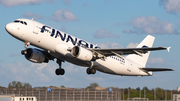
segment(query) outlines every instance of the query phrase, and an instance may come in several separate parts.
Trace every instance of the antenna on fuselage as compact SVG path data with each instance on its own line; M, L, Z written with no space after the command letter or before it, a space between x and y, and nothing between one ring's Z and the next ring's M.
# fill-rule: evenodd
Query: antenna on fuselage
M30 19L33 20L33 19L34 18Z

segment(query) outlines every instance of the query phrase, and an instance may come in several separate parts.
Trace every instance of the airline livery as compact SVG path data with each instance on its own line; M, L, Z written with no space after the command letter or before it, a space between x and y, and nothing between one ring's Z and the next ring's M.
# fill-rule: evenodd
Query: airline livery
M13 22L8 24L7 24L5 28L8 33L25 44L25 49L21 51L21 54L25 56L26 59L32 62L37 63L47 63L51 60L57 59L57 64L59 64L59 68L55 70L56 75L65 75L65 70L61 66L62 62L66 61L79 66L88 67L86 71L88 75L89 74L95 74L97 70L105 73L117 75L128 76L152 76L152 72L161 71L172 71L172 69L166 68L145 68L150 52L150 51L163 50L168 50L169 52L170 47L166 48L162 47L152 47L155 37L149 35L135 48L110 49L102 49L98 46L63 32L46 25L40 23L33 20L25 19L18 19ZM28 48L29 44L37 47L40 49L32 48ZM124 58L123 55L127 55Z

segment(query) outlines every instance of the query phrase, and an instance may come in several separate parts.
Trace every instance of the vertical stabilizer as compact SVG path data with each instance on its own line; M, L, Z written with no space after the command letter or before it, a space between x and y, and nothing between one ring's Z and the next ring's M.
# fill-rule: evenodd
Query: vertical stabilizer
M144 54L142 54L142 56L134 54L131 54L125 57L130 60L131 60L131 61L136 63L142 66L143 67L145 67L146 64L150 53L150 50L148 53ZM136 48L151 47L152 47L153 43L154 43L155 37L151 36L152 35L148 35Z

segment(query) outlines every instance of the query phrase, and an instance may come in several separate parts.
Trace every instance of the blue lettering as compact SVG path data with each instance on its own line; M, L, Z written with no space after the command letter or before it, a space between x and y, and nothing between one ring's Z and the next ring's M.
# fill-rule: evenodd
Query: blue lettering
M70 39L73 45L75 45L77 41L77 39L76 37L74 41L73 39L69 34L66 42L70 41L68 40Z
M54 34L55 36L55 38L60 37L62 41L65 41L66 37L66 33L61 33L61 32L57 30L57 32L56 30L48 26L42 26L41 31L41 33L44 33L46 31L52 34L49 35L52 37L54 37ZM83 40L79 40L78 45L79 46L81 46L89 48L93 48L94 47L94 48L99 49L101 48L97 46L95 47L93 45L94 44L89 44L89 43ZM76 36L74 39L71 35L68 35L67 38L66 42L67 42L71 41L73 45L76 45L77 41L77 40ZM46 28L52 29L52 32L51 32L47 29ZM55 30L56 32L56 36L55 34Z
M52 29L52 32L50 36L52 36L53 37L55 33L55 29Z
M64 32L64 36L63 38L62 34L58 31L57 30L55 38L57 38L58 35L60 35L62 41L64 41L66 37L66 34Z
M46 27L51 29L51 27L47 26L43 26L41 29L41 33L44 33L44 31L48 31L49 30L45 29Z
M88 43L82 40L79 40L78 46L84 46L88 48Z

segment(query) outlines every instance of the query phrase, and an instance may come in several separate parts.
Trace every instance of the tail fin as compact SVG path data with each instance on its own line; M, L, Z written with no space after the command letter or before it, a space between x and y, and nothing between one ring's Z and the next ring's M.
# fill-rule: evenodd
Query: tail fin
M145 54L141 54L143 55L141 56L135 54L131 54L125 57L128 59L131 60L131 61L136 63L142 66L143 67L145 67L146 64L150 53L150 50L149 52ZM151 47L152 47L153 43L154 43L155 37L154 37L150 35L148 35L136 48Z

